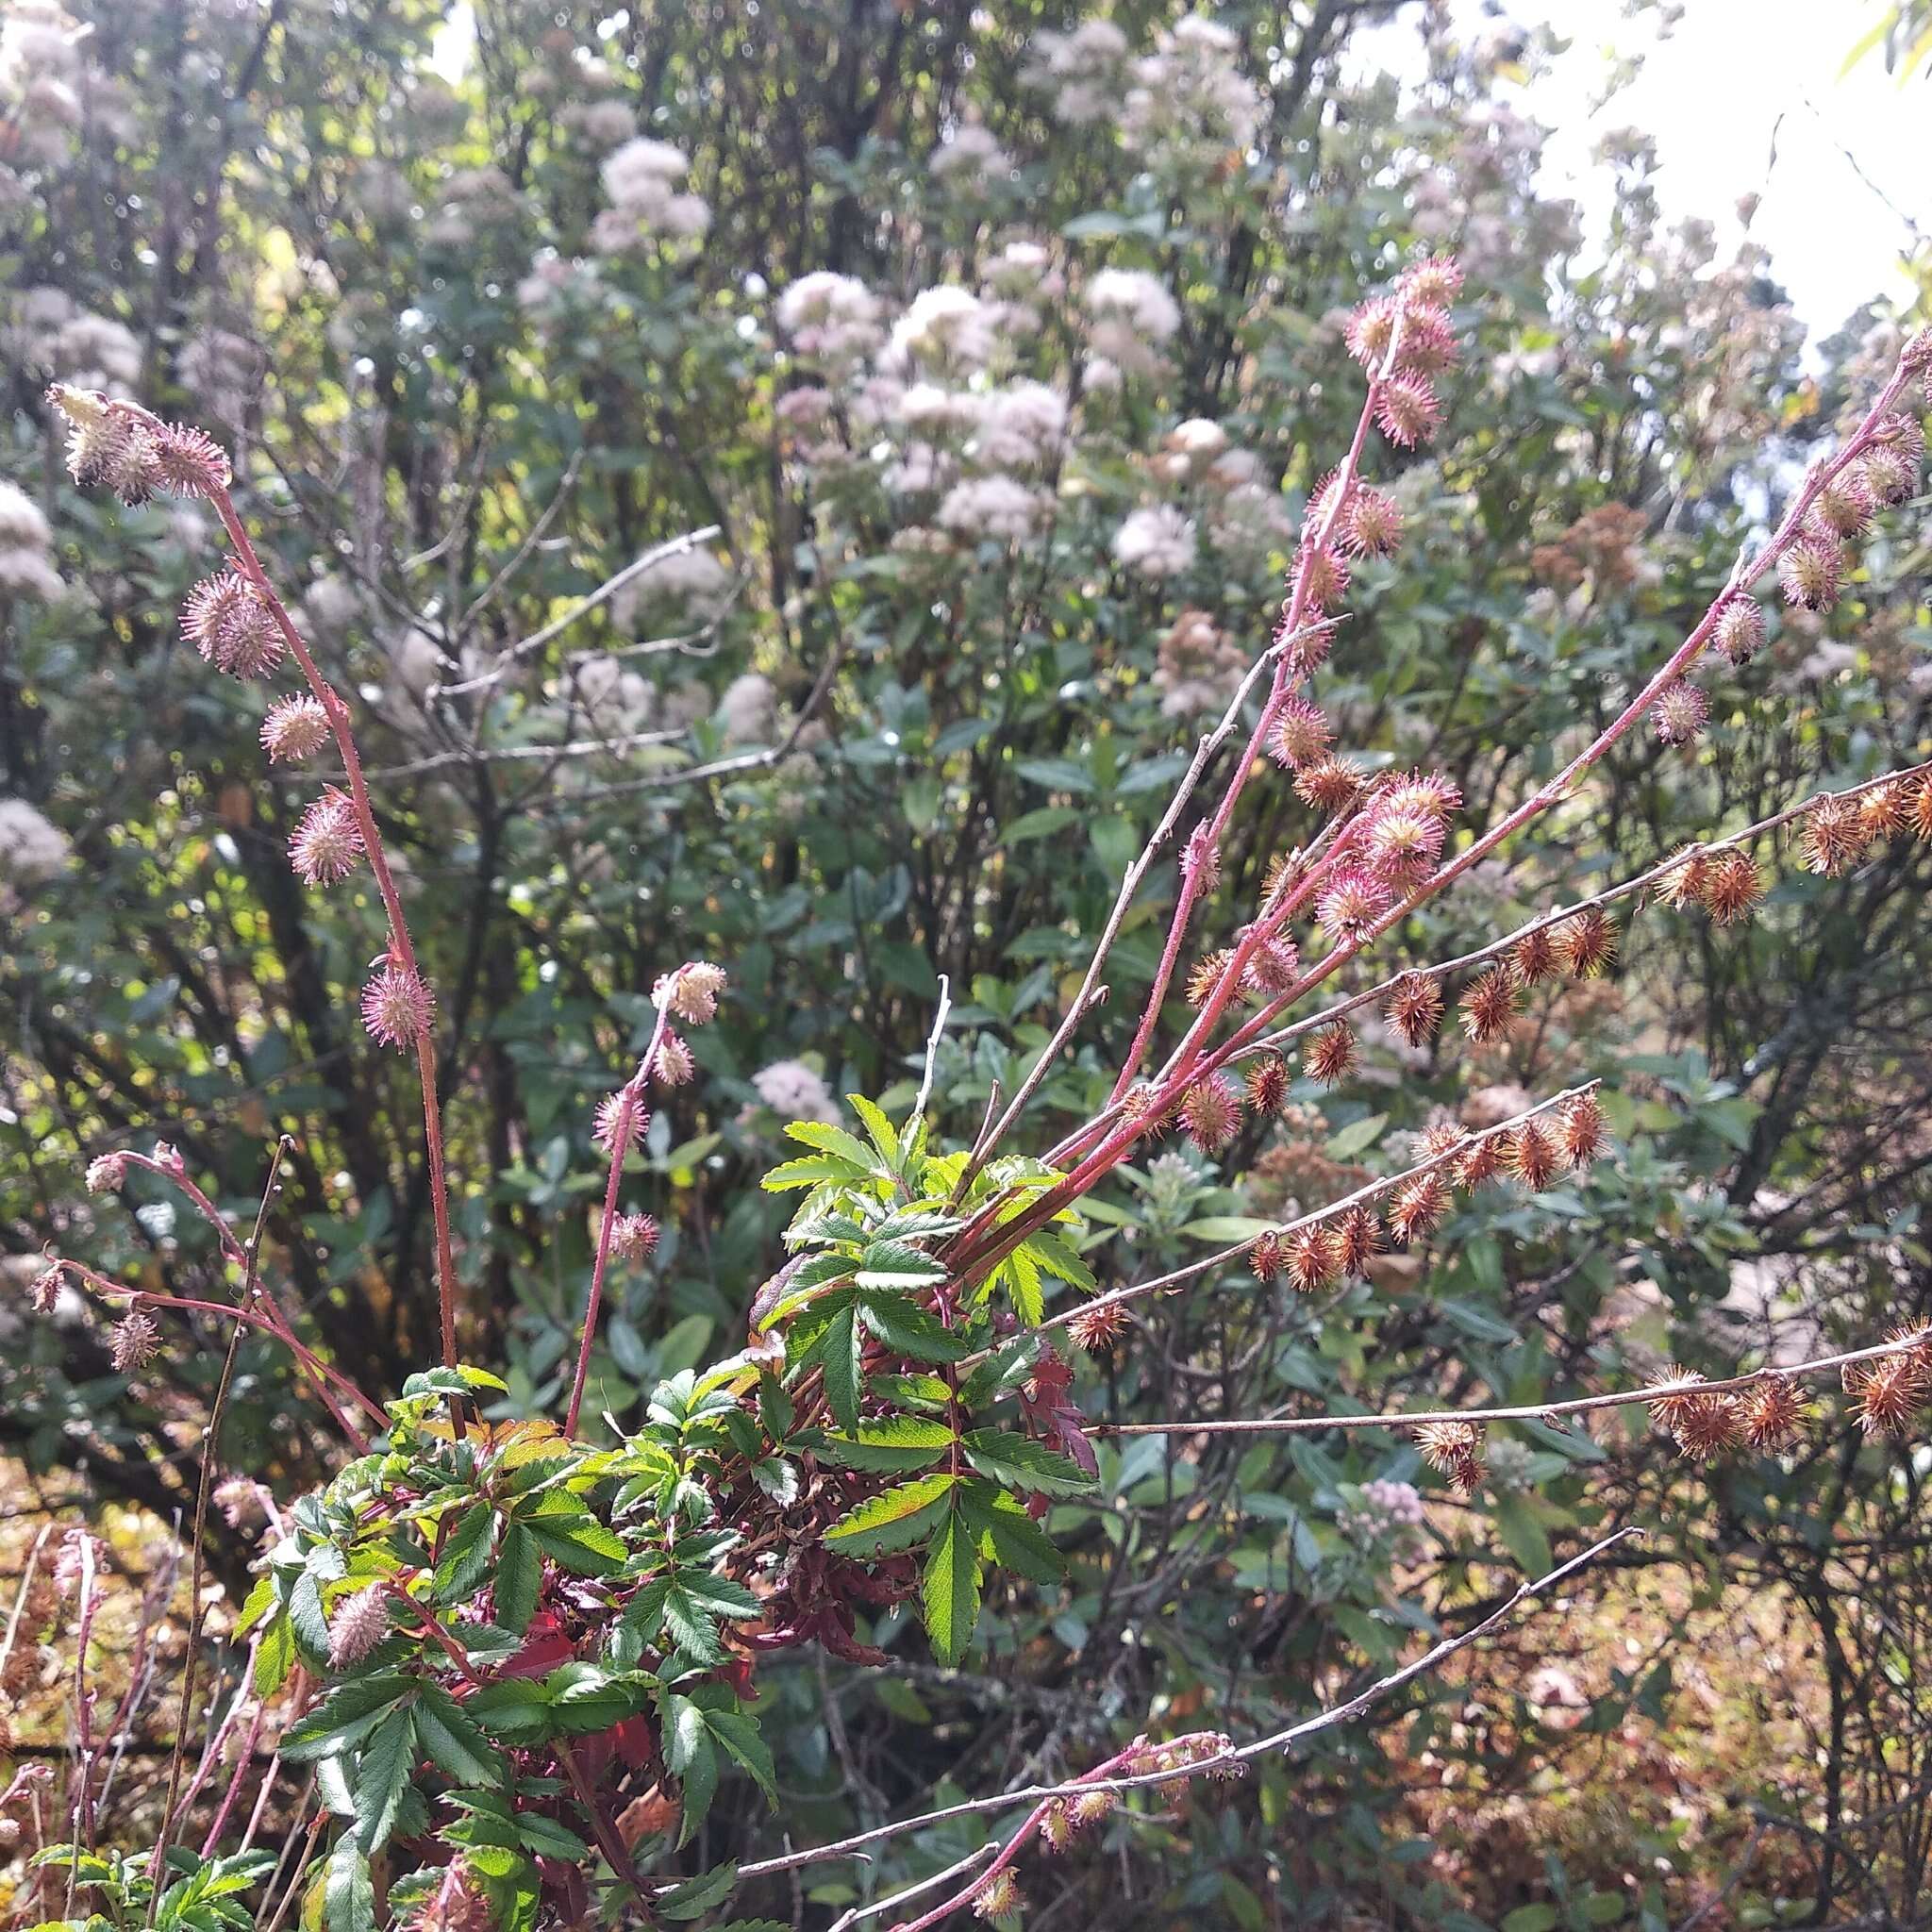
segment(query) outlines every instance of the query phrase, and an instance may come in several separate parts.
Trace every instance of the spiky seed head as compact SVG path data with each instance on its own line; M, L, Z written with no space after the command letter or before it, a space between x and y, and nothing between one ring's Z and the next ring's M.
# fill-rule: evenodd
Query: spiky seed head
M1438 256L1424 258L1405 269L1398 278L1397 288L1410 301L1445 307L1453 301L1463 286L1463 270L1453 258Z
M1922 1351L1915 1349L1847 1366L1841 1380L1866 1435L1902 1435L1908 1429L1932 1390L1932 1377Z
M1324 614L1333 609L1345 594L1350 578L1348 567L1341 551L1328 544L1304 551L1296 568L1296 591L1305 610Z
M1574 978L1591 978L1602 974L1616 956L1617 931L1607 912L1601 907L1591 907L1557 928L1557 959Z
M1304 1050L1303 1064L1306 1074L1323 1086L1334 1086L1348 1077L1357 1065L1358 1050L1356 1037L1345 1022L1337 1021L1320 1029L1311 1038Z
M1845 561L1840 544L1829 535L1808 530L1796 539L1778 559L1778 576L1788 606L1814 611L1829 608L1839 597Z
M658 1222L648 1213L633 1212L617 1215L612 1224L610 1252L622 1259L640 1262L649 1258L658 1244L660 1231Z
M1884 447L1901 455L1909 466L1914 476L1924 457L1925 438L1923 426L1917 418L1907 413L1891 413L1881 418L1874 427L1874 447Z
M1651 1395L1648 1406L1653 1420L1685 1453L1705 1459L1737 1444L1743 1433L1743 1417L1738 1405L1724 1391L1707 1392L1697 1386L1707 1381L1701 1373L1673 1365L1654 1387L1673 1389L1674 1392Z
M1875 506L1860 469L1855 464L1825 482L1814 499L1808 517L1813 527L1828 538L1840 541L1856 536L1870 523Z
M1382 1228L1374 1212L1365 1205L1358 1204L1346 1211L1336 1224L1336 1251L1338 1266L1344 1275L1357 1276L1362 1274L1368 1262L1382 1250Z
M1488 1043L1501 1038L1516 1016L1519 991L1515 976L1507 966L1498 965L1490 967L1466 988L1461 997L1460 1023L1467 1037L1477 1044Z
M366 984L361 996L361 1016L366 1031L379 1042L401 1051L412 1045L433 1024L435 1006L432 990L419 973L391 959Z
M1592 1091L1574 1096L1558 1114L1556 1129L1556 1141L1563 1160L1573 1171L1587 1168L1599 1157L1607 1136L1607 1123L1596 1094Z
M975 1916L986 1922L992 1922L1020 1912L1024 1900L1010 1867L998 1872L982 1886L973 1899L973 1910Z
M652 1078L660 1085L674 1087L689 1084L695 1076L695 1062L688 1043L675 1032L667 1028L659 1041L657 1054L652 1063Z
M1213 997L1233 959L1232 951L1222 949L1204 956L1191 970L1185 988L1185 995L1189 1003L1197 1009L1205 1008Z
M350 797L333 786L307 808L290 841L290 858L298 875L309 886L334 884L347 875L364 853L363 839Z
M1506 1158L1511 1174L1531 1192L1541 1192L1555 1175L1562 1162L1559 1149L1548 1129L1538 1120L1529 1120L1518 1126L1508 1138Z
M1363 779L1358 769L1347 759L1330 757L1310 762L1299 771L1294 787L1297 796L1314 809L1332 813L1352 802L1360 789Z
M1746 593L1735 593L1725 598L1720 608L1712 633L1712 641L1733 665L1741 666L1747 663L1762 646L1765 639L1765 625L1762 608L1756 598Z
M1841 874L1864 850L1867 841L1856 805L1827 793L1815 799L1805 818L1801 844L1805 863L1810 871L1831 877Z
M1480 1488L1485 1474L1483 1454L1484 1433L1480 1424L1471 1422L1443 1421L1422 1424L1415 1430L1415 1441L1424 1461L1444 1477L1458 1495L1468 1497Z
M386 1594L380 1584L371 1584L340 1601L329 1623L328 1662L338 1672L352 1668L372 1653L388 1634L391 1619Z
M1276 713L1271 732L1270 748L1276 760L1287 769L1297 769L1325 758L1334 734L1329 719L1322 709L1305 699L1292 696L1286 699Z
M1069 1334L1081 1348L1091 1355L1108 1350L1125 1330L1128 1324L1128 1314L1124 1303L1117 1301L1101 1301L1084 1307L1075 1311L1068 1322Z
M1349 353L1365 368L1375 369L1386 356L1393 337L1397 311L1395 304L1387 296L1375 296L1362 303L1351 313L1345 332Z
M1124 1121L1137 1127L1158 1132L1163 1130L1167 1111L1157 1112L1158 1092L1149 1081L1137 1082L1123 1097L1120 1108Z
M228 458L216 441L196 426L174 424L161 428L156 436L157 487L172 493L192 498L209 498L227 488L232 478Z
M1774 1453L1789 1445L1802 1434L1808 1417L1808 1407L1794 1381L1784 1375L1773 1375L1743 1393L1739 1403L1744 1438L1755 1450Z
M1251 1271L1257 1278L1264 1282L1272 1281L1280 1274L1286 1265L1286 1245L1280 1234L1274 1230L1267 1230L1256 1238L1249 1250L1248 1261Z
M1922 841L1932 840L1932 774L1919 780L1912 796L1909 821L1916 838Z
M1429 873L1441 854L1445 831L1444 821L1413 804L1389 801L1373 810L1363 842L1364 855L1371 867L1398 890L1408 890Z
M88 1164L85 1180L88 1192L98 1193L117 1189L124 1183L126 1170L126 1157L125 1152L115 1151L96 1157Z
M1217 1153L1230 1141L1241 1127L1241 1101L1238 1089L1224 1076L1216 1072L1194 1083L1185 1093L1180 1106L1181 1124L1191 1141L1205 1154Z
M1432 1170L1405 1180L1392 1194L1388 1214L1389 1231L1405 1245L1427 1238L1446 1216L1452 1198L1439 1170Z
M1279 1113L1287 1099L1291 1081L1290 1068L1279 1054L1269 1053L1249 1063L1245 1076L1248 1104L1257 1115L1266 1118Z
M1869 450L1859 464L1860 478L1868 494L1874 504L1881 507L1896 506L1909 499L1915 491L1917 467L1904 450L1892 447L1879 447Z
M1404 973L1392 985L1385 1006L1385 1016L1389 1024L1411 1048L1423 1048L1434 1039L1443 1014L1443 998L1434 975L1412 971Z
M190 591L181 610L182 630L206 660L223 672L242 679L269 675L280 663L285 646L269 603L247 578L233 570L225 570L201 580Z
M1507 1137L1491 1133L1478 1137L1451 1163L1450 1172L1455 1184L1466 1191L1472 1191L1496 1176L1503 1170Z
M1374 420L1385 437L1399 447L1410 448L1432 440L1441 421L1441 407L1433 386L1425 375L1404 373L1393 374L1380 386L1374 408Z
M1284 991L1295 983L1300 972L1299 951L1292 940L1279 937L1262 940L1250 955L1247 970L1249 990L1266 995Z
M1417 1162L1441 1160L1457 1152L1468 1139L1466 1132L1454 1119L1442 1118L1433 1122L1424 1130L1416 1148Z
M1040 1829L1041 1839L1048 1850L1057 1854L1064 1852L1074 1835L1074 1829L1063 1801L1055 1800L1047 1806L1041 1819Z
M1554 975L1557 968L1555 942L1550 926L1540 926L1523 935L1509 951L1509 966L1524 989L1532 988Z
M1748 915L1763 895L1765 888L1757 863L1742 852L1732 850L1714 857L1706 867L1702 896L1706 909L1716 924L1728 925Z
M1659 902L1674 909L1702 903L1708 874L1708 858L1694 848L1687 848L1657 882L1656 890Z
M1404 521L1399 503L1389 493L1363 485L1351 501L1337 528L1337 540L1344 553L1356 557L1387 558L1393 555L1400 545Z
M330 734L326 713L319 701L307 693L280 698L269 708L260 729L260 741L271 762L291 762L308 758L327 741Z
M1657 695L1655 708L1655 730L1659 742L1666 745L1690 745L1700 737L1708 719L1708 699L1702 688L1679 677L1668 685Z
M1117 1795L1109 1790L1096 1789L1083 1791L1072 1799L1068 1807L1070 1818L1077 1828L1084 1828L1105 1821L1116 1807Z
M81 489L109 488L130 508L145 502L161 484L159 449L154 428L140 411L101 392L56 383L47 392L48 400L65 416L69 430L67 463L75 485Z
M1323 1224L1299 1229L1290 1238L1288 1249L1288 1274L1292 1285L1303 1293L1311 1293L1334 1285L1341 1272L1331 1231Z
M1406 305L1397 358L1404 372L1423 377L1433 376L1454 366L1459 358L1461 348L1448 314L1439 306L1417 300Z
M1890 780L1879 784L1860 794L1857 802L1862 830L1868 839L1890 837L1904 829L1909 821L1910 801L1907 786L1901 780Z
M1221 855L1211 824L1202 824L1191 836L1183 851L1181 862L1184 876L1189 880L1197 897L1211 895L1219 885L1221 874Z
M63 1283L63 1272L58 1264L42 1270L36 1274L29 1285L29 1300L36 1312L42 1315L50 1314L57 1305Z
M1389 884L1363 866L1342 866L1334 873L1317 897L1317 920L1324 932L1337 942L1354 939L1394 902Z
M658 1008L691 1025L708 1023L715 1015L720 996L726 986L726 975L723 968L705 960L691 961L659 977L653 989L653 1002Z
M1381 793L1381 808L1388 810L1421 810L1436 818L1446 826L1448 821L1462 805L1462 792L1453 780L1441 773L1414 771Z
M608 1156L623 1153L626 1155L640 1146L651 1117L635 1091L627 1085L606 1095L599 1101L594 1114L592 1135L593 1143Z
M121 1374L135 1373L145 1367L159 1352L160 1336L157 1324L143 1313L138 1310L129 1313L112 1326L110 1333L110 1354L114 1369Z

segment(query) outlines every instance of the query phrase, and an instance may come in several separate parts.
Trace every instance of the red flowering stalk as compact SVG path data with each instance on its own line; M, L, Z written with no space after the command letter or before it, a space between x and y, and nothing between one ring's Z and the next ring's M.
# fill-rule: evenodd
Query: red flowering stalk
M433 1033L433 1000L422 974L368 792L346 704L324 675L269 580L232 499L230 465L218 445L199 429L166 423L134 403L57 383L47 394L69 426L69 468L80 488L107 486L131 505L160 491L206 500L219 517L234 553L235 564L195 587L183 612L184 630L212 665L238 677L265 677L291 655L308 687L308 704L288 699L273 708L262 731L271 758L300 758L319 747L318 721L334 741L345 775L346 792L330 788L305 814L291 841L291 860L309 884L333 883L367 858L388 923L387 961L363 1001L386 1029L375 1037L413 1046L421 1086L435 1241L441 1349L444 1366L456 1366L456 1280Z

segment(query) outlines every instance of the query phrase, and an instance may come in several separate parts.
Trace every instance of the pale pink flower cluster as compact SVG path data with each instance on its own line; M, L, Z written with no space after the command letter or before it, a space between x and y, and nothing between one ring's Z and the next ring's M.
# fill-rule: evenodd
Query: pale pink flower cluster
M0 600L11 598L50 604L62 596L65 587L52 560L52 535L50 526L36 504L13 483L0 478Z
M599 173L603 188L612 206L596 216L591 234L591 247L602 257L626 255L659 242L701 239L709 228L710 208L701 196L679 189L690 165L685 153L669 143L638 135L606 157Z
M1034 37L1023 78L1030 86L1052 93L1052 113L1063 125L1089 126L1117 115L1126 91L1130 50L1126 35L1109 20L1096 18L1084 21L1067 32L1042 31Z
M793 1058L767 1065L752 1075L751 1083L762 1105L786 1121L817 1121L837 1125L841 1109L824 1077L808 1064Z
M1123 138L1131 150L1186 167L1218 161L1231 151L1245 152L1253 142L1261 114L1257 89L1239 71L1239 41L1230 29L1203 14L1189 14L1158 36L1154 52L1134 63L1135 85L1127 92L1122 122Z

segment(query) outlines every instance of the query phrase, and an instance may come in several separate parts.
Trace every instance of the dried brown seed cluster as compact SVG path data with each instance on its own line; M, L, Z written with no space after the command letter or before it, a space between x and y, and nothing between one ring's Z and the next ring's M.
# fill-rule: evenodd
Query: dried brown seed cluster
M1454 1491L1465 1498L1474 1493L1484 1480L1485 1467L1483 1456L1484 1429L1475 1422L1441 1421L1418 1424L1414 1440L1425 1462L1447 1479Z

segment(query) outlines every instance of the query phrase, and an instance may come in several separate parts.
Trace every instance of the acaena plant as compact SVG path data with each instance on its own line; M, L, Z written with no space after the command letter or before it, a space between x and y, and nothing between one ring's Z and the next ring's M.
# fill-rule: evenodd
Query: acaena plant
M235 1299L182 1302L52 1257L35 1295L45 1306L67 1280L116 1307L115 1359L132 1369L164 1346L168 1308L219 1312L286 1345L341 1432L346 1458L325 1489L275 1504L278 1530L237 1625L259 1696L279 1699L266 1779L309 1767L321 1805L279 1862L255 1845L266 1791L245 1752L199 1835L188 1829L201 1780L181 1781L190 1697L159 1834L135 1852L98 1844L99 1747L83 1714L61 1821L47 1805L34 1903L72 1926L277 1924L292 1906L331 1932L376 1927L684 1922L724 1907L735 1888L963 1813L1007 1813L1012 1823L975 1855L903 1895L906 1932L971 1907L989 1920L1019 1911L1022 1857L1050 1856L1109 1812L1289 1747L1417 1676L1605 1547L1584 1551L1357 1697L1263 1739L1152 1730L1074 1779L981 1797L824 1845L678 1877L671 1867L729 1774L777 1791L757 1709L762 1659L808 1644L856 1666L883 1662L870 1622L906 1605L943 1663L968 1651L990 1571L1050 1588L1063 1569L1049 1514L1091 1489L1097 1434L1402 1430L1458 1493L1481 1487L1487 1427L1642 1403L1688 1455L1776 1451L1807 1426L1807 1379L1836 1370L1864 1429L1902 1430L1932 1391L1932 1337L1906 1331L1842 1354L1710 1380L1690 1374L1534 1407L1276 1416L1185 1415L1099 1428L1077 1400L1071 1353L1132 1347L1139 1303L1228 1269L1315 1297L1361 1276L1387 1247L1424 1242L1463 1193L1501 1185L1533 1195L1600 1156L1608 1130L1592 1084L1547 1095L1482 1132L1431 1128L1401 1170L1159 1277L1102 1291L1084 1258L1083 1200L1135 1153L1172 1130L1214 1157L1250 1116L1282 1110L1297 1074L1332 1085L1357 1064L1357 1017L1374 1010L1412 1045L1454 1022L1475 1043L1497 1039L1539 982L1600 974L1617 951L1617 909L1653 897L1731 925L1764 893L1759 853L1794 832L1806 867L1840 873L1878 839L1932 836L1932 771L1897 772L1705 842L1454 958L1332 992L1342 971L1530 823L1560 808L1616 743L1647 723L1666 745L1693 741L1705 722L1700 659L1746 660L1763 639L1762 580L1808 610L1836 598L1862 531L1916 491L1924 437L1907 396L1932 362L1932 336L1915 336L1856 429L1807 475L1698 624L1608 723L1478 837L1457 831L1457 788L1431 770L1364 774L1311 692L1342 626L1352 568L1400 551L1402 511L1368 476L1372 447L1426 442L1442 414L1433 380L1457 358L1456 265L1423 259L1355 313L1348 336L1366 385L1353 441L1309 500L1278 623L1124 878L1083 979L1029 1073L963 1145L941 1139L922 1092L906 1119L855 1095L853 1128L803 1121L765 1189L797 1196L783 1266L747 1299L743 1347L658 1385L635 1432L593 1427L592 1353L610 1272L648 1258L658 1230L625 1195L656 1092L695 1076L687 1039L730 993L724 966L670 963L652 988L655 1026L629 1079L598 1106L594 1135L608 1162L568 1401L560 1416L493 1419L501 1380L457 1358L458 1272L437 1087L435 1013L358 755L350 714L260 566L215 442L127 402L59 387L76 483L205 498L226 530L234 559L189 596L184 629L212 668L242 679L296 678L268 709L261 743L273 762L337 758L290 841L293 869L319 891L368 868L387 927L360 1001L368 1034L415 1059L436 1235L442 1356L391 1393L362 1391L307 1343L259 1260L166 1147L102 1156L87 1177L99 1191L137 1167L167 1179L218 1232ZM1115 940L1170 854L1179 878L1157 971L1104 1108L1043 1151L1014 1151L1031 1099L1101 1001ZM1291 784L1306 828L1245 905L1221 879L1222 846L1246 792Z

